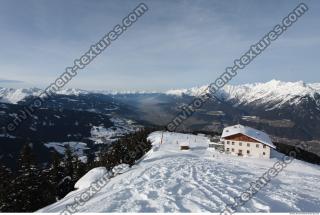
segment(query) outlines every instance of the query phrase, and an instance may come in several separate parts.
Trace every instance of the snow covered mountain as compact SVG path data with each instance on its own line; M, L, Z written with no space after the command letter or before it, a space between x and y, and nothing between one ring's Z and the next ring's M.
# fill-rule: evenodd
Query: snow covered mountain
M261 105L268 104L273 104L273 108L281 107L284 104L297 105L302 101L304 97L308 96L314 99L318 95L320 95L320 83L307 84L301 81L297 82L284 82L276 80L272 80L265 83L259 83L240 85L226 85L217 93L217 97L224 100L228 101L232 101L236 104L246 105L251 104ZM192 88L188 89L172 90L166 92L167 94L172 95L176 95L180 96L183 95L196 96L205 91L208 86L205 86Z
M1 88L0 86L0 102L16 104L18 102L30 96L36 96L40 95L41 90L37 88L23 89L2 88Z
M206 137L193 135L164 132L163 137L163 144L159 144L162 138L161 132L155 132L149 135L149 139L153 144L153 148L144 156L142 160L124 173L113 178L94 195L85 202L75 207L77 212L219 212L223 211L227 204L232 204L234 199L249 188L251 183L256 181L278 161L283 159L282 154L274 152L270 160L237 157L213 151L207 149L209 141ZM242 206L238 208L236 212L319 212L320 184L318 179L320 176L320 167L297 160L288 165L250 200ZM106 171L103 166L91 171L76 183L76 190L70 193L63 199L38 211L39 212L61 212L65 210L67 205L75 205L75 199L79 199L80 195L88 190L91 183L101 178ZM190 151L182 151L178 148L180 143L189 143Z
M22 89L4 88L0 87L0 102L7 103L16 104L21 101L22 101L27 98L33 96L38 96L45 91L41 90L43 89L36 88ZM104 90L94 90L90 91L79 89L72 88L68 88L66 89L62 89L56 92L57 95L75 96L93 94L114 95L119 95L126 94L124 95L137 94L152 94L159 93L154 91L150 92L144 91L126 91Z
M21 101L31 96L38 96L44 91L38 88L22 89L5 88L1 88L0 86L0 102L7 103L16 104ZM61 90L56 92L56 94L61 95L74 95L78 96L81 94L88 94L88 91L77 89L63 89Z
M272 80L265 83L259 83L239 85L226 85L217 93L217 97L224 100L233 102L237 104L273 104L273 108L281 107L284 104L297 105L307 96L314 99L320 95L320 83L315 83L307 84L301 81L297 82L284 82L276 80ZM29 96L37 96L43 91L37 88L25 89L16 89L0 88L0 101L7 103L16 103L24 99ZM57 92L60 95L73 95L78 96L81 94L101 94L108 95L131 94L156 94L161 92L133 91L123 91L101 90L89 91L77 89L64 89ZM188 89L167 90L164 94L177 96L189 95L187 96L197 96L204 92L207 87L207 85L199 87L195 87Z

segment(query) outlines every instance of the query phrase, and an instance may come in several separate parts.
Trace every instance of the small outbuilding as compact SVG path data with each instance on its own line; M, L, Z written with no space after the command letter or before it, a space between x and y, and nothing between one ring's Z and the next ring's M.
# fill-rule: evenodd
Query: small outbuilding
M189 150L190 149L189 145L191 144L188 143L182 143L178 144L180 145L180 150Z

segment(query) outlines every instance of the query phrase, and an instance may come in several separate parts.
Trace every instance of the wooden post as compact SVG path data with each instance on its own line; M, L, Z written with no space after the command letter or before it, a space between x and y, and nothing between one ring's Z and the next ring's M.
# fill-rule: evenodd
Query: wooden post
M161 140L160 144L164 143L163 142L163 130L162 132Z

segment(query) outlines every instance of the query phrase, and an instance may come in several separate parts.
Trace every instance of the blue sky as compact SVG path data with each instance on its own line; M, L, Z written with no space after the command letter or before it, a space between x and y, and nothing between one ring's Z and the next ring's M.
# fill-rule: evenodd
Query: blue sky
M163 0L151 1L145 0L150 10L137 21L137 22L69 83L66 88L132 90L162 90L198 86L212 82L229 66L246 51L285 16L296 7L300 1L289 0L285 1L224 1L204 0L175 1ZM0 0L0 87L37 87L44 88L52 82L77 58L122 20L140 1L129 0L125 1L107 0L71 0L67 1L33 0L20 1L14 0ZM320 82L319 64L320 48L320 1L305 1L310 10L265 51L234 78L231 83L237 84L268 81L272 79L291 81Z

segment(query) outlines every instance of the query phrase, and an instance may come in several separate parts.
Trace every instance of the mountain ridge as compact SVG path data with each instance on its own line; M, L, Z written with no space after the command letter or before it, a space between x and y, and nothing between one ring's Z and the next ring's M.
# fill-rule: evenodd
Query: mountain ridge
M320 95L320 83L306 83L302 81L294 82L285 82L277 80L273 80L264 83L260 82L250 84L232 85L226 85L216 93L216 96L227 101L233 101L238 104L248 104L258 102L264 104L274 102L278 104L274 108L288 102L292 105L299 104L301 99L301 97L308 96L314 99L316 95ZM84 90L73 88L62 89L56 92L56 94L63 95L73 95L77 96L81 94L102 94L106 95L145 94L164 94L172 96L197 96L204 92L209 85L204 85L199 87L186 88L182 89L174 89L161 92L153 91L126 91L104 90ZM30 96L37 96L41 94L43 90L36 88L21 89L5 88L0 88L0 102L15 104Z

